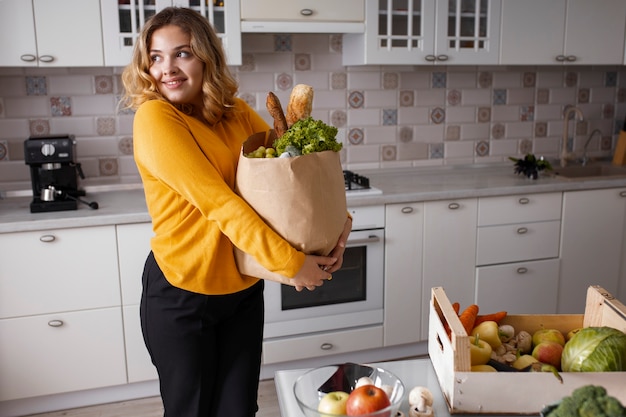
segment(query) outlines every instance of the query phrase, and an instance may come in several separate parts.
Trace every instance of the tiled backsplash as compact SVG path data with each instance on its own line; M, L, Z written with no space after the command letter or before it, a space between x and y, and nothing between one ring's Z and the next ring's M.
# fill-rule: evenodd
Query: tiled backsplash
M342 156L345 166L352 169L495 162L530 152L552 158L559 155L565 106L576 105L584 112L585 120L576 124L576 138L568 146L578 153L594 128L601 131L589 145L589 155L610 156L626 113L626 67L552 66L541 67L419 66L382 66L344 67L341 63L341 35L306 35L243 34L243 65L234 69L240 83L240 96L271 122L265 107L265 95L272 89L286 107L291 87L301 82L315 87L314 116L337 127L344 146ZM29 181L29 172L23 161L23 141L30 136L71 133L77 137L77 158L88 178L131 179L137 175L132 156L132 113L119 110L117 105L121 89L120 68L0 68L0 183Z

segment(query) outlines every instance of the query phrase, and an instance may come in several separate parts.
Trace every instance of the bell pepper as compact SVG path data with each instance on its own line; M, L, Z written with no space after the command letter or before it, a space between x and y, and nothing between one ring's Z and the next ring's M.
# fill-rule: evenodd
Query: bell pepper
M478 337L471 336L469 337L470 345L470 360L471 366L482 365L487 363L491 357L492 349L490 345L486 341L482 340Z
M472 337L478 335L480 339L487 342L492 348L492 349L496 349L502 345L502 342L500 338L499 327L498 323L494 321L485 321L474 327L471 332Z

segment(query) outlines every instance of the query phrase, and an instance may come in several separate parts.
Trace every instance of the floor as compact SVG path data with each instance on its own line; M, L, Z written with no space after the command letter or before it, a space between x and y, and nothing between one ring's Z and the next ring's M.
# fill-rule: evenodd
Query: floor
M158 397L149 398L102 405L54 412L34 415L27 417L130 417L162 417L163 413L161 401ZM264 380L260 382L258 403L260 409L256 417L276 417L280 415L274 380Z

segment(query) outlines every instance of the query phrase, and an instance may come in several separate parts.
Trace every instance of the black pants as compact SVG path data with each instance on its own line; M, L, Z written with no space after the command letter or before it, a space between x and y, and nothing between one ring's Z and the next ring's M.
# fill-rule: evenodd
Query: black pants
M159 375L161 396L164 404L164 417L253 417L258 410L257 401L264 319L263 289L264 285L262 280L250 288L238 293L219 296L209 296L190 292L174 287L168 283L156 262L151 252L146 261L143 276L143 290L140 310L142 330L146 345Z

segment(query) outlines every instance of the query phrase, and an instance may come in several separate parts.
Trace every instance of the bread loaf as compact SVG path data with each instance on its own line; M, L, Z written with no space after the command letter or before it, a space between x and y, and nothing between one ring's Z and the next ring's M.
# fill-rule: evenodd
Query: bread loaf
M278 138L281 136L288 130L288 125L280 102L277 96L273 92L269 92L266 99L266 107L269 113L272 117L274 121L274 129Z
M311 116L313 99L314 94L313 87L303 84L295 85L292 90L287 108L286 115L287 126L290 127L299 120L307 118Z

